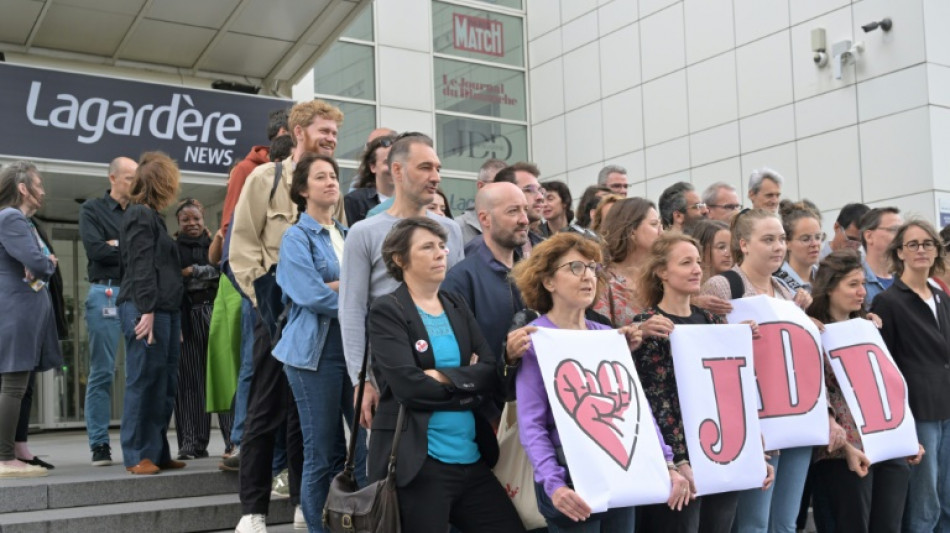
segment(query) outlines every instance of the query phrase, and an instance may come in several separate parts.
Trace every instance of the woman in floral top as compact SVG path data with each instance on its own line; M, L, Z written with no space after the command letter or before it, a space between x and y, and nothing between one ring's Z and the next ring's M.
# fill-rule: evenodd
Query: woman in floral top
M650 247L663 230L655 204L643 198L629 198L616 203L609 212L600 231L605 239L605 252L610 261L606 269L607 282L604 291L595 302L593 310L608 318L614 327L622 327L632 323L634 317L642 311L642 304L639 299L635 281L649 255Z
M683 476L689 481L693 498L695 498L695 486L684 431L669 336L676 324L722 324L722 319L691 304L691 295L699 291L702 279L702 272L699 247L694 239L676 232L662 235L654 243L639 281L642 297L649 307L635 319L643 321L648 319L656 325L656 334L644 334L643 344L632 354L645 394L665 440L671 447L675 464ZM710 532L728 533L732 527L738 500L738 491L703 496L681 511L661 505L643 507L639 525L643 531ZM757 335L757 326L752 323L753 335ZM771 473L765 484L770 483Z
M814 505L815 518L830 524L847 524L848 531L869 531L872 523L875 531L900 532L910 474L909 464L920 463L920 455L907 459L892 459L871 465L864 452L857 426L830 365L825 361L825 369L828 397L833 416L832 427L839 426L846 436L846 444L833 452L823 446L816 449L817 462L813 465L815 494ZM864 303L867 292L864 286L865 277L859 253L852 250L842 250L829 255L821 262L812 292L814 300L808 309L808 314L824 323L845 321L854 318L870 318L880 325L878 318L865 312Z

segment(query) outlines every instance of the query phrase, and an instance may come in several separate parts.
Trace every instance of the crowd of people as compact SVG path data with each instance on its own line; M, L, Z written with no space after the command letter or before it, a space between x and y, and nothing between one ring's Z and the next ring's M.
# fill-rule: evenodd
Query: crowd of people
M451 202L440 189L440 161L430 136L418 132L372 131L351 190L342 191L334 153L344 114L334 106L316 99L270 114L267 146L256 146L230 172L220 229L211 235L200 202L178 198L179 170L161 151L111 161L108 192L82 204L79 226L88 259L89 292L84 306L91 354L84 409L93 466L112 464L108 430L116 348L122 338L127 358L120 438L124 467L133 475L156 474L208 455L211 413L217 413L226 451L219 468L239 472L242 512L236 532L264 532L272 493L286 492L297 509L295 526L321 533L330 484L347 459L347 424L357 428L353 457L358 485L386 478L397 434L395 477L403 532L518 532L526 529L510 497L491 471L500 452L495 434L507 402L516 412L521 441L534 475L537 508L551 532L793 532L802 528L810 506L819 532L883 531L932 532L950 526L950 373L950 271L944 263L950 227L939 232L923 219L903 220L898 208L846 204L827 237L816 205L782 198L782 174L764 167L751 173L747 200L724 181L700 191L684 181L669 186L656 200L628 196L626 170L609 164L576 203L566 183L546 180L534 163L486 160L478 175L474 203L452 217ZM870 464L839 384L826 364L830 445L766 451L767 475L760 488L697 497L668 337L679 324L724 324L735 299L761 295L793 302L822 325L861 317L873 321L905 377L921 450L914 456ZM595 513L574 489L530 337L539 328L583 330L615 329L627 340L667 462L671 491L667 503ZM38 477L54 467L30 453L25 437L33 375L62 365L62 284L50 243L33 217L45 197L40 171L26 161L0 169L0 288L18 310L0 316L0 477ZM177 234L170 236L162 213L176 204ZM174 454L166 436L174 414L178 443Z

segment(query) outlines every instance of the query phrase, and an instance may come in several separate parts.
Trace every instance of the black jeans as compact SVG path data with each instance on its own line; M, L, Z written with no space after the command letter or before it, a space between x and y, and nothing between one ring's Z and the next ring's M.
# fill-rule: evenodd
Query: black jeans
M298 505L303 462L303 443L298 412L291 388L283 371L283 364L271 356L271 339L266 327L259 317L255 321L253 355L253 375L248 400L244 434L242 438L240 450L240 496L243 514L267 514L270 500L275 436L279 427L286 421L287 427L286 437L291 503Z
M729 533L732 529L737 507L739 492L733 491L702 496L693 501L681 511L672 510L665 504L642 506L638 518L638 530L643 531L657 531L681 533Z
M402 526L402 531L414 533L445 533L450 523L463 533L523 533L524 527L509 497L492 472L482 460L469 465L445 464L428 456L417 475L408 485L397 489Z
M878 533L890 532L900 533L910 475L910 468L905 459L899 458L874 464L870 467L868 475L862 478L850 471L844 459L827 459L816 462L814 466L815 476L814 482L816 486L823 485L828 489L831 511L835 518L836 531L848 531Z

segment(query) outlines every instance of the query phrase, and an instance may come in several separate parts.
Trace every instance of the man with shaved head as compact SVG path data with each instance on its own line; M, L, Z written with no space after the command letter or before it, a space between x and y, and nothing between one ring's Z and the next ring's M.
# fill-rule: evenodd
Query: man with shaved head
M499 359L503 359L505 339L514 314L524 308L520 293L509 277L509 272L522 255L522 248L528 240L528 204L525 195L517 185L506 182L497 182L484 185L476 195L475 208L482 230L482 239L462 261L450 269L442 286L444 290L455 292L462 296L473 312L487 340Z
M111 418L112 388L115 372L115 356L120 337L120 326L116 310L116 304L120 288L120 276L119 227L130 198L132 184L138 163L127 157L117 157L108 166L110 189L101 197L88 200L81 205L79 219L79 230L88 261L87 270L89 289L85 303L86 311L85 315L89 340L89 369L85 400L85 417L93 466L107 466L112 464L111 451L108 429Z

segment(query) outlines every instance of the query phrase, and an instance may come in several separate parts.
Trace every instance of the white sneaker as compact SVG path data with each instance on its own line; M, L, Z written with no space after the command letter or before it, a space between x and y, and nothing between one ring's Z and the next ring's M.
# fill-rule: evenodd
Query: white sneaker
M22 466L15 466L0 464L0 478L19 478L40 477L44 477L48 475L48 470L42 467L26 464Z
M266 522L266 517L262 514L251 514L247 515L243 515L235 530L235 533L267 533Z
M300 505L297 505L295 509L293 526L295 530L304 530L308 529L308 526Z

